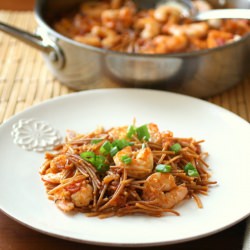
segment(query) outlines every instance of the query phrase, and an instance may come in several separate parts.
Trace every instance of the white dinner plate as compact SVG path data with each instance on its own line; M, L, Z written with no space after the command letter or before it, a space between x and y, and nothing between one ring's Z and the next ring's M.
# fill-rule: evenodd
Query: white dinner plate
M222 108L199 99L162 91L137 89L101 89L80 92L52 99L30 108L16 115L0 126L0 177L0 208L8 215L25 225L41 232L54 236L75 241L100 245L121 246L148 246L178 243L203 237L218 232L235 224L248 216L250 211L250 125L245 120ZM41 142L43 147L46 143L36 140L32 140L31 136L39 136L32 130L41 128L43 133L52 134L50 126L64 136L67 129L75 130L81 133L92 131L99 125L109 128L113 126L130 124L135 117L138 125L153 122L159 125L160 130L171 130L175 136L184 137L192 137L197 140L206 139L201 148L209 153L208 162L212 176L211 180L216 180L218 184L210 188L208 196L201 196L204 208L198 209L194 200L187 200L175 209L182 215L176 216L171 214L158 218L139 215L101 219L80 214L67 215L59 210L52 201L48 200L44 187L39 175L39 169L44 160L44 153L28 150L27 144L32 144L35 148ZM33 120L38 124L19 130L19 139L15 138L21 123L32 123Z

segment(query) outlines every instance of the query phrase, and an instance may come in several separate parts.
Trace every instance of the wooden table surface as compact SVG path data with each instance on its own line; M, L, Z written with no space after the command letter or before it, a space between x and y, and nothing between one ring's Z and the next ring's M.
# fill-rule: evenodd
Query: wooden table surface
M58 82L50 73L44 63L39 53L35 50L0 32L0 124L15 114L35 104L54 97L67 94L72 91ZM98 250L111 249L108 247L96 246L76 243L56 238L37 232L24 226L0 212L0 250L22 250L33 249L40 250L44 249L48 250L57 249L63 250L74 249L89 249ZM244 220L225 230L201 239L179 244L157 247L151 247L148 249L204 249L226 249L241 250L246 224L246 220ZM250 122L250 77L248 76L245 80L229 90L221 94L207 99L207 101L214 103L227 109L235 113ZM23 28L27 30L32 31L37 27L32 12L0 11L0 20Z

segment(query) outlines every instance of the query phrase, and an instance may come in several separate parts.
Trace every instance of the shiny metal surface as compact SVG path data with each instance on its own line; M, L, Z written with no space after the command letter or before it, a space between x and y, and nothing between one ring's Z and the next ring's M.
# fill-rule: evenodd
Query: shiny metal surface
M65 58L65 68L59 71L54 69L54 74L65 84L75 89L85 89L86 87L97 86L100 81L109 81L117 83L118 86L133 87L141 87L163 89L184 93L190 95L201 97L207 97L219 93L241 81L246 71L245 65L250 60L248 56L249 54L250 35L233 44L211 50L189 53L170 55L134 55L104 50L81 44L62 36L53 30L49 25L50 20L45 14L48 9L55 13L59 13L82 1L80 0L74 0L74 2L67 0L62 1L56 0L44 1L38 0L36 6L36 11L37 19L41 27L49 33L53 37L57 37L57 44L61 47L64 52ZM249 8L247 1L242 0L237 2L229 1L230 7ZM156 1L145 0L141 1L137 0L141 7L149 7L155 6ZM214 1L212 5L217 5Z
M64 58L62 54L62 52L57 46L55 43L53 43L51 39L47 39L46 35L44 36L40 36L36 34L30 34L30 33L20 29L18 29L14 27L4 23L0 22L0 30L18 39L35 48L39 50L45 54L49 57L51 62L54 63L54 67L61 68L63 67L64 63Z
M53 56L49 53L44 52L44 58L48 66L54 75L64 84L76 90L81 90L89 88L96 88L103 86L103 82L108 82L114 87L118 86L127 87L142 87L167 90L184 93L190 95L200 97L207 97L221 92L241 81L247 71L246 66L249 62L250 58L250 35L234 43L222 47L209 50L190 53L175 54L167 55L145 55L121 53L97 48L79 43L63 36L55 31L50 26L51 18L55 17L56 14L68 10L78 4L82 0L37 0L35 9L36 17L39 27L37 36L48 43L53 44L54 51L60 51L59 55ZM247 0L241 0L236 2L230 0L230 7L245 8L249 8ZM151 0L143 1L136 1L148 5L152 4Z
M214 9L216 10L212 10L199 13L193 17L192 17L194 20L201 21L212 19L250 19L250 9Z
M250 9L230 8L224 8L208 10L200 12L199 12L195 6L192 2L193 1L185 0L162 0L156 5L165 5L178 7L181 11L182 9L182 14L186 17L190 18L195 21L205 21L213 19L250 19Z

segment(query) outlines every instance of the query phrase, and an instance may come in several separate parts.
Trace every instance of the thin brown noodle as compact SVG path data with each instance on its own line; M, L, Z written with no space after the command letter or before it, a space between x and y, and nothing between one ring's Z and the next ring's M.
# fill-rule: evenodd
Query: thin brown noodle
M184 138L174 137L172 132L162 133L158 132L161 138L157 142L147 141L142 141L135 135L128 139L125 132L125 140L134 145L126 146L131 148L132 152L138 152L144 148L149 148L152 153L153 159L153 169L144 177L138 177L130 176L130 164L116 165L113 158L110 155L100 156L105 158L105 162L109 164L107 171L101 172L90 162L80 156L81 152L93 152L97 155L101 155L100 149L107 141L114 143L113 132L120 131L127 131L128 126L106 130L100 128L86 135L82 134L77 134L71 131L71 136L68 135L65 143L55 148L55 153L45 153L46 160L40 169L40 173L50 199L54 200L59 208L66 212L74 210L85 213L89 216L98 216L102 218L113 216L123 216L138 213L154 216L162 216L165 212L180 215L173 207L162 206L161 197L169 192L157 191L159 196L155 196L154 199L146 199L144 195L147 179L156 172L156 167L159 163L171 166L171 172L167 175L172 175L177 187L183 187L187 189L187 194L184 199L193 198L199 208L203 207L200 197L200 195L207 195L209 190L209 186L217 183L209 180L210 176L205 158L209 154L202 152L200 144L205 141L196 141L192 138ZM184 168L190 162L197 170L199 175L194 177L188 175ZM175 152L170 148L174 144L178 144L182 147L179 152ZM88 203L83 204L84 200L90 196ZM94 139L97 143L92 143Z

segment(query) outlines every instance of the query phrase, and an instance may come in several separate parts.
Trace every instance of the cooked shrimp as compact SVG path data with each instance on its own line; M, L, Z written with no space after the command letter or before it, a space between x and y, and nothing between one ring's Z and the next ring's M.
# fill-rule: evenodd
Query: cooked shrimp
M93 46L100 47L101 47L102 44L101 41L100 37L96 36L97 35L88 34L83 36L82 35L78 35L74 37L75 40L82 43Z
M230 33L222 31L212 30L208 32L207 44L208 48L212 48L224 45L229 42L233 40L233 35Z
M166 173L153 173L147 178L145 183L144 186L143 195L143 199L149 201L154 201L159 205L164 208L171 208L173 207L180 202L185 198L188 192L188 189L184 186L177 186L175 182L175 180L172 174Z
M65 212L69 212L73 210L75 206L74 207L74 203L69 200L63 199L57 199L55 202L58 208L63 211Z
M166 22L166 20L168 24L174 24L179 22L181 18L181 12L179 8L173 6L161 5L154 11L154 18L158 21L162 22Z
M138 19L136 23L135 24L135 28L141 30L140 37L144 39L148 39L152 38L156 36L160 33L160 25L154 18L150 17L146 17Z
M124 126L120 127L116 127L111 129L108 133L109 135L113 140L122 139L126 138L127 134L128 126Z
M175 182L174 176L172 174L164 173L165 174L157 172L152 174L147 178L147 179L144 185L144 196L151 200L152 199L151 195L155 196L154 195L154 191L156 190L163 191L168 191L176 187L177 186Z
M120 9L119 14L119 20L121 23L123 27L127 28L131 26L133 22L133 17L135 13L134 9L133 9L129 7L124 7Z
M189 37L200 37L198 38L206 36L208 29L208 24L205 22L201 22L199 23L195 23L184 26L184 30L185 34Z
M57 173L48 173L44 175L42 175L42 180L50 183L56 184L60 184L61 181L63 177L63 172L59 172Z
M67 164L67 157L64 155L59 155L52 159L51 163L50 161L50 166L53 171L59 171L65 168Z
M91 34L94 35L95 35L101 38L101 41L102 47L107 48L111 48L116 45L119 41L120 40L120 36L116 34L116 32L108 28L99 26L94 26L91 30Z
M228 20L224 20L223 31L229 32L236 35L236 34L242 36L250 32L250 22L247 20L241 19L237 19L233 20L229 19Z
M163 26L163 29L164 31L172 35L177 35L184 34L188 36L188 37L197 38L205 37L207 34L209 27L210 26L206 23L208 22L202 22L198 23L194 23L182 25L173 25L166 27L165 31Z
M121 127L116 127L110 130L109 132L109 136L114 140L121 139L125 139L127 138L128 126L125 126ZM156 143L161 141L161 134L157 125L153 123L148 123L147 126L150 136L150 141Z
M137 43L137 47L136 51L139 53L157 54L172 53L184 51L188 46L188 42L189 42L185 34L179 34L181 35L171 36L163 35L159 35L155 37L151 40L143 40L142 44Z
M102 24L107 27L112 29L113 28L116 26L116 23L119 16L119 10L108 9L108 10L103 11L101 15Z
M143 178L149 175L151 172L153 168L153 155L151 149L148 147L136 151L132 151L132 147L128 146L118 152L113 158L116 165L125 167L127 169L127 173L129 177L138 178L138 179ZM123 156L126 156L131 158L131 163L125 164L122 160Z
M63 188L60 192L55 195L55 202L59 209L60 209L65 212L67 212L71 211L76 207L87 207L93 199L93 190L92 186L85 181L81 182L83 183L76 183L72 184L68 187Z
M111 9L103 11L102 15L101 16L102 24L106 27L113 29L121 30L130 27L133 21L133 10L127 7L124 7L120 9Z
M58 172L57 170L56 172L54 168L53 170L51 167L45 171L43 171L43 165L40 173L43 181L55 184L60 184L62 180L66 178L70 175L71 171L72 166L73 167L72 163L70 164L65 166L65 168Z
M220 19L211 19L207 21L210 28L215 29L220 29L222 25L222 20Z
M72 202L76 205L74 206L81 207L88 206L93 199L93 190L92 186L84 181L83 180L80 190L72 194L71 196Z
M156 143L160 143L161 141L161 134L157 125L153 123L149 123L147 126L150 136L150 142Z
M190 38L191 44L191 46L189 46L193 49L191 50L207 49L207 41L203 39L195 38Z
M161 35L154 38L153 42L155 46L155 52L158 53L170 53L183 51L188 45L188 40L186 36L185 35L181 35L169 36Z
M77 34L82 35L90 32L90 31L93 26L100 25L100 20L95 18L91 18L85 15L79 14L78 14L74 16L72 20L73 24L73 28L74 26L76 29L74 35Z
M164 192L162 207L168 208L172 208L183 200L184 200L188 193L188 191L187 187L180 185L165 193Z

